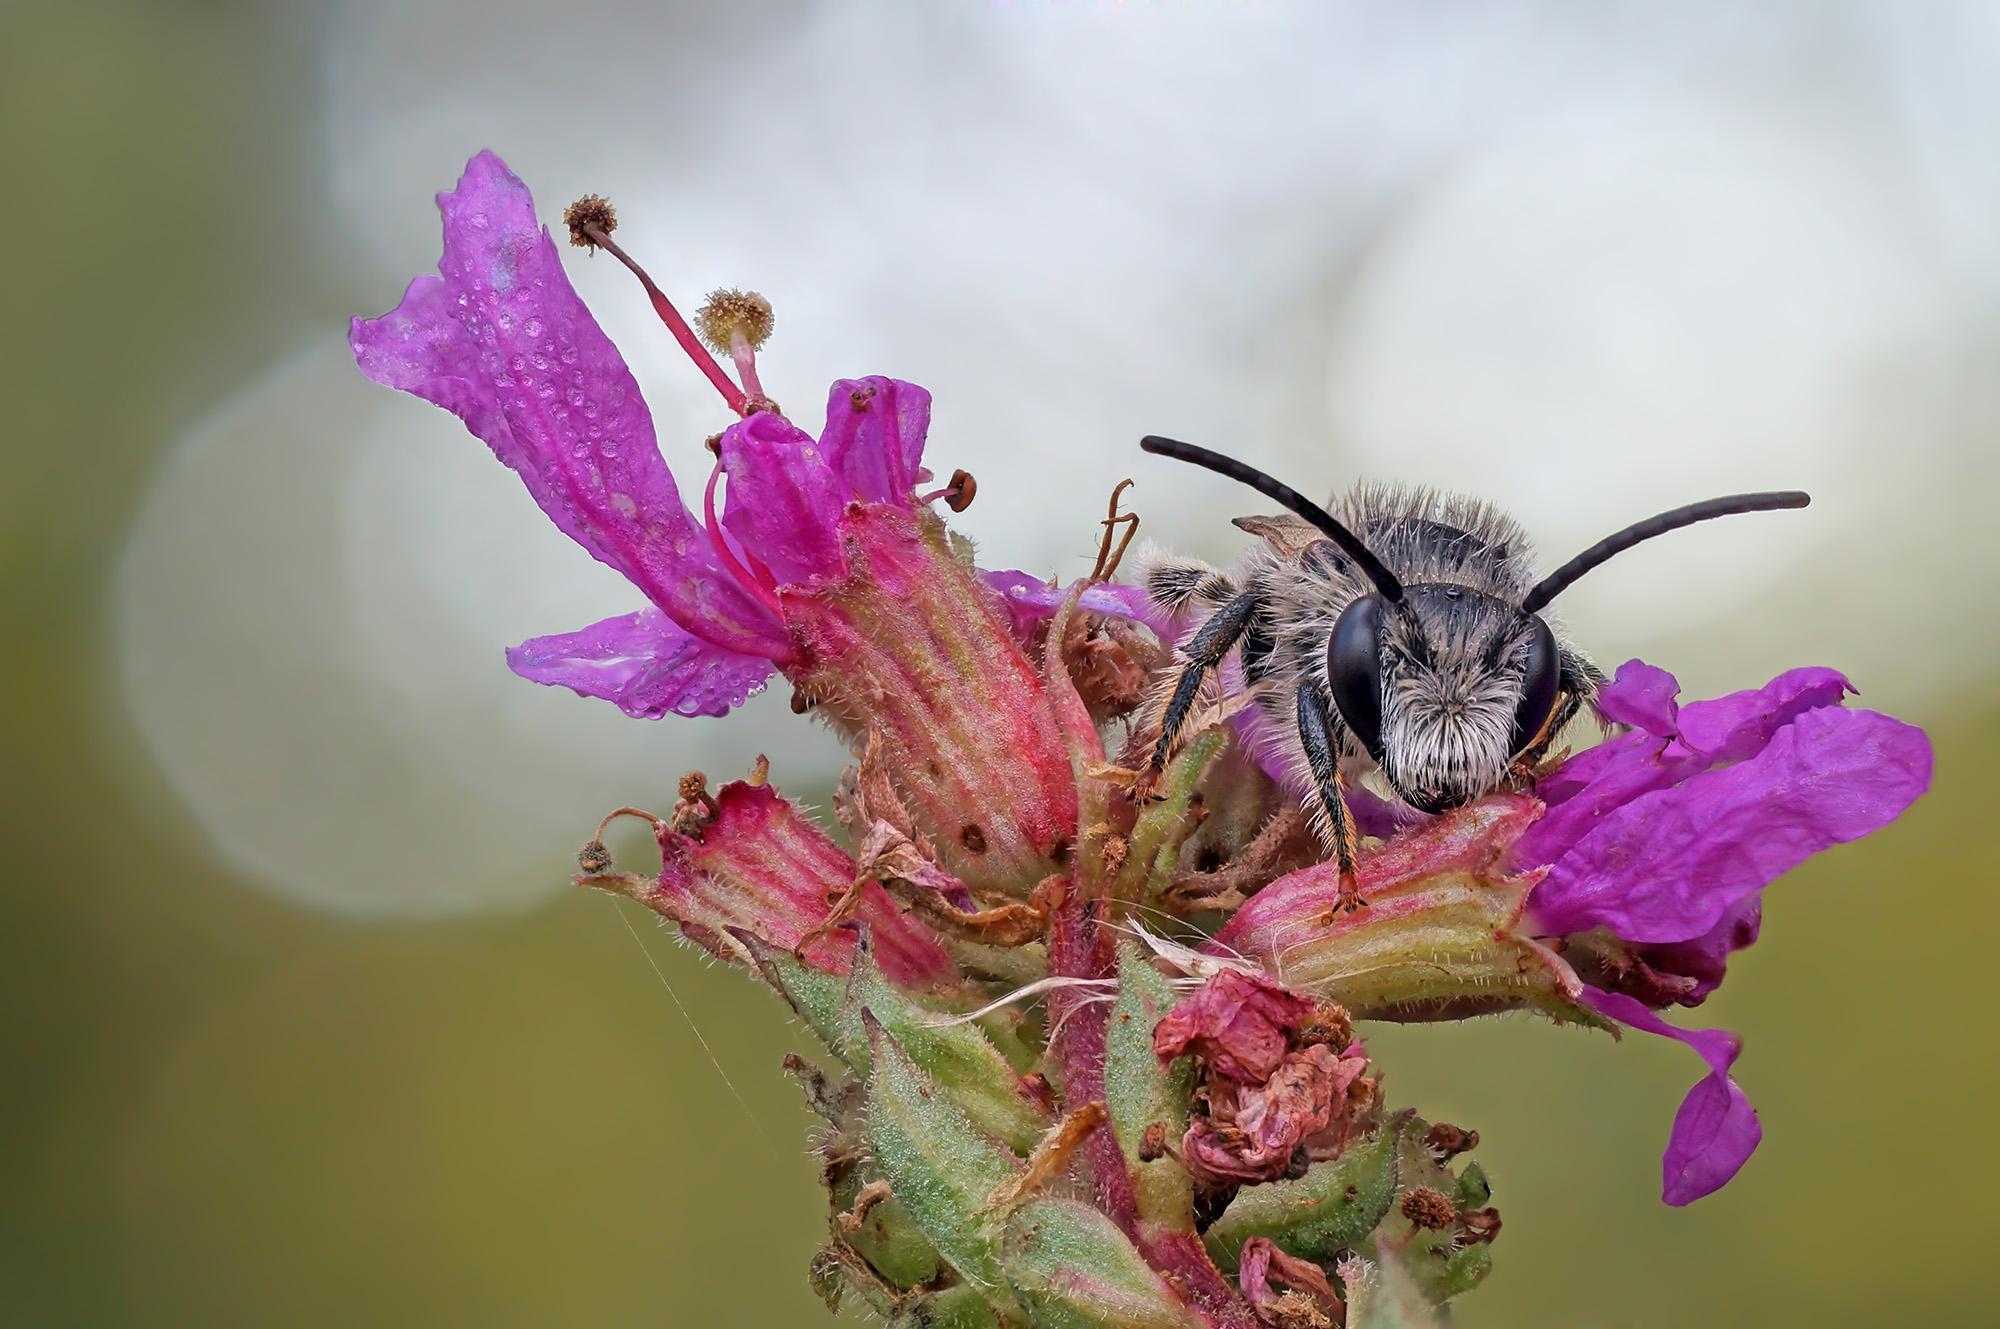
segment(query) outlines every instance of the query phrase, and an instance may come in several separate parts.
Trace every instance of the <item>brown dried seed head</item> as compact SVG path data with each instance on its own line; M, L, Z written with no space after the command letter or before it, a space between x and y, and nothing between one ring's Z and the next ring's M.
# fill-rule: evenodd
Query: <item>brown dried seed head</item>
M595 250L597 241L588 233L593 230L607 236L617 228L615 211L609 201L596 194L587 194L569 206L564 212L564 222L569 232L570 244Z
M1339 1003L1323 999L1316 1002L1314 1011L1301 1028L1298 1038L1302 1047L1323 1044L1338 1052L1348 1047L1353 1042L1353 1027L1351 1017Z
M578 863L583 872L589 875L598 875L608 870L613 865L613 855L601 841L593 840L585 845L578 855Z
M1142 1163L1154 1161L1166 1155L1166 1125L1162 1122L1154 1122L1145 1127L1138 1147L1137 1156Z
M1333 1321L1310 1296L1287 1289L1257 1311L1260 1317L1274 1329L1332 1329Z
M706 792L706 778L704 773L698 770L688 772L680 778L678 786L679 797L684 800L699 800Z
M1426 1187L1415 1187L1405 1192L1400 1205L1401 1213L1419 1228L1437 1231L1448 1228L1457 1218L1457 1212L1449 1199L1436 1190Z
M705 304L695 317L694 324L703 341L719 354L730 354L732 334L740 334L752 350L760 349L773 330L774 316L770 303L759 294L732 289L719 289L710 293Z

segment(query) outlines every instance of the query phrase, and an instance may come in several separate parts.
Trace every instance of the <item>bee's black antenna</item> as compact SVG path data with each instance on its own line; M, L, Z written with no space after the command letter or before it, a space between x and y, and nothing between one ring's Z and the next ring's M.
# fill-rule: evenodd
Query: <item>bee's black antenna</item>
M1320 530L1356 563L1384 598L1398 603L1404 598L1401 583L1354 534L1318 505L1276 479L1244 463L1202 447L1159 436L1148 436L1141 439L1142 450L1193 463L1248 485L1292 511Z
M1532 589L1520 605L1521 612L1532 615L1591 570L1637 544L1676 529L1718 517L1758 511L1804 508L1810 503L1809 495L1799 490L1742 494L1711 499L1671 510L1628 527L1597 543L1550 574Z

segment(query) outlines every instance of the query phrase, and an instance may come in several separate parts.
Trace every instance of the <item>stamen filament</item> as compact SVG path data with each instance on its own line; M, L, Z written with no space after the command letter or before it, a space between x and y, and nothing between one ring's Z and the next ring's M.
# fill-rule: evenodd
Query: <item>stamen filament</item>
M719 524L716 513L715 498L716 484L723 472L719 463L712 472L705 491L704 512L706 528L718 556L731 576L774 614L782 618L782 610L775 591L775 580L768 584L751 573L736 556Z
M756 370L754 350L741 330L732 328L730 338L730 351L745 393L749 399L762 399L766 397Z
M751 397L763 397L762 389L754 386L748 394L733 382L666 296L643 269L598 227L586 226L581 229L591 243L608 251L639 279L646 291L656 312L689 357L720 392L728 406L739 415L747 414L747 405ZM754 378L746 375L746 381L754 385Z

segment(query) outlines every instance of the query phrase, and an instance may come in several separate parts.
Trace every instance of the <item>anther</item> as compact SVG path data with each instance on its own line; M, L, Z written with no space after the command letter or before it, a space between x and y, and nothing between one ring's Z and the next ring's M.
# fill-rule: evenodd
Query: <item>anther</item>
M731 355L748 400L738 410L746 416L758 410L780 413L761 388L755 365L755 353L770 336L775 320L769 301L757 293L731 289L712 290L694 321L705 343L719 354Z
M608 200L594 193L583 196L565 210L563 220L569 232L571 245L588 248L594 253L600 242L595 236L609 235L617 226L615 210Z
M609 252L640 280L656 312L691 359L722 395L727 405L739 415L749 415L749 399L743 389L732 382L674 306L641 266L608 236L616 224L615 209L599 195L586 195L564 211L573 244ZM755 396L762 397L761 389L755 389Z
M919 501L924 505L942 498L953 512L963 512L973 502L977 488L976 479L964 469L958 469L953 472L949 483L944 487L922 496Z
M707 792L705 773L698 771L691 771L681 776L678 787L679 799L673 811L672 828L679 834L696 836L704 824L715 819L720 813L713 797Z
M598 875L608 870L613 864L613 856L601 840L593 839L582 848L577 857L580 869L587 875Z
M770 304L761 294L733 289L719 289L709 293L706 302L695 318L695 326L708 346L719 353L728 353L739 336L753 351L761 348L772 332L775 318Z

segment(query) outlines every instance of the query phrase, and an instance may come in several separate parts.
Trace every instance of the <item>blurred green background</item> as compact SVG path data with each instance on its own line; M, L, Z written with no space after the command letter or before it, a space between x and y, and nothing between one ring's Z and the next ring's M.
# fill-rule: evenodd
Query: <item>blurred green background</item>
M286 343L384 297L357 284L317 186L315 25L308 11L219 0L123 4L0 4L0 229L9 261L0 331L6 481L0 485L0 764L6 869L0 875L0 1321L12 1325L814 1325L825 1319L803 1276L823 1223L803 1109L777 1064L796 1039L773 1001L601 895L561 894L531 911L461 922L367 926L281 903L231 878L156 776L119 700L105 590L152 468L171 442ZM1657 1039L1611 1040L1516 1019L1378 1032L1373 1045L1395 1101L1477 1129L1506 1223L1492 1280L1459 1309L1463 1326L1988 1324L1995 1320L1983 1201L2000 1191L1989 1127L1999 1085L1986 944L1995 933L1999 711L1982 685L1916 713L1938 742L1936 792L1889 832L1811 863L1770 893L1764 942L1737 960L1728 987L1688 1021L1742 1030L1749 1046L1738 1073L1766 1123L1765 1146L1727 1190L1684 1211L1658 1203L1658 1155L1695 1061ZM438 827L439 858L478 826ZM520 870L556 879L567 865L554 855Z

